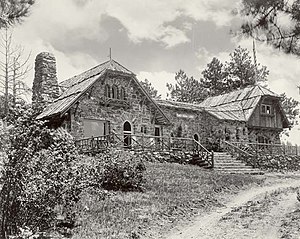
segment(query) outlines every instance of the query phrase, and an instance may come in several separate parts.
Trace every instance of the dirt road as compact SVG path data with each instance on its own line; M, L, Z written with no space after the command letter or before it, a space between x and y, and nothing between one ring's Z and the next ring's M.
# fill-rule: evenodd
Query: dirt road
M300 221L300 204L297 200L296 195L296 188L300 187L300 179L295 179L279 180L279 182L270 186L265 186L248 190L240 193L231 199L224 207L205 215L200 216L194 219L193 225L187 225L175 228L163 238L170 239L208 239L216 238L221 239L244 238L259 238L263 239L290 238L300 238L300 230L298 224Z

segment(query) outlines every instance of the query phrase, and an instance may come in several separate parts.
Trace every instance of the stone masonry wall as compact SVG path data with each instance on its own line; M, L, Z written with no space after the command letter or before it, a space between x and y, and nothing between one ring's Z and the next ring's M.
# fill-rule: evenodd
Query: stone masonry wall
M172 125L165 130L165 134L175 137L181 136L179 137L193 138L196 133L199 138L199 142L203 145L211 149L218 150L223 146L219 144L223 140L231 141L248 142L248 130L244 122L219 120L206 112L207 111L194 111L186 109L181 109L172 107L160 106L172 123Z
M54 55L50 53L46 52L42 52L36 56L35 63L35 75L33 83L33 90L32 101L34 106L38 106L42 108L53 101L53 100L59 96L59 90L57 78L56 73L56 61Z
M78 105L74 105L71 110L71 132L76 139L83 138L84 134L83 123L84 119L93 119L106 120L110 122L110 130L118 134L123 134L123 125L127 120L131 125L132 134L142 134L141 127L144 127L144 134L154 135L155 122L153 113L151 113L148 100L144 96L128 78L119 78L110 77L97 82L93 88L80 100ZM126 102L130 102L130 106L115 104L113 102L105 105L105 98L104 96L105 84L114 85L125 88L126 96Z

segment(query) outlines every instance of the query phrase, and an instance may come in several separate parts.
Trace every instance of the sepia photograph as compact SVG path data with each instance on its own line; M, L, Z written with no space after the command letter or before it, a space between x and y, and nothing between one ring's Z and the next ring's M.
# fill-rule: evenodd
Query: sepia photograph
M300 234L300 57L300 0L71 0L0 0L0 239L254 239L300 239Z

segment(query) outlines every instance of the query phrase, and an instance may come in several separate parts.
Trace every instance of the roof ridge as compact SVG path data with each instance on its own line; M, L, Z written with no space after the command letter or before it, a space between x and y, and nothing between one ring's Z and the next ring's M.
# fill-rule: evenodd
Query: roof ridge
M98 68L96 67L103 66L105 64L106 64L111 60L107 60L109 61L106 61L95 66L86 70L83 72L79 74L75 75L74 76L60 82L59 85L60 85L65 82L67 81L83 75L84 74L92 70ZM77 82L75 83L80 83L85 80L96 75L98 74L96 74L94 75L89 77L82 80L83 81ZM72 86L74 85L70 85L69 87L68 85L68 88ZM99 72L99 73L100 74L102 71Z
M122 67L126 70L130 72L134 75L135 75L132 71L127 68L117 61L113 59L112 59L108 61L112 61Z

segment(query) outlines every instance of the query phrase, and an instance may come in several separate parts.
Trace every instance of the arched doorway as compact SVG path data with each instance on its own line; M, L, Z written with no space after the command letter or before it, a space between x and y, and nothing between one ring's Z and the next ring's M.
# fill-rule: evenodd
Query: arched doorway
M126 121L123 126L124 140L124 146L126 147L130 147L131 145L131 124L127 121Z

